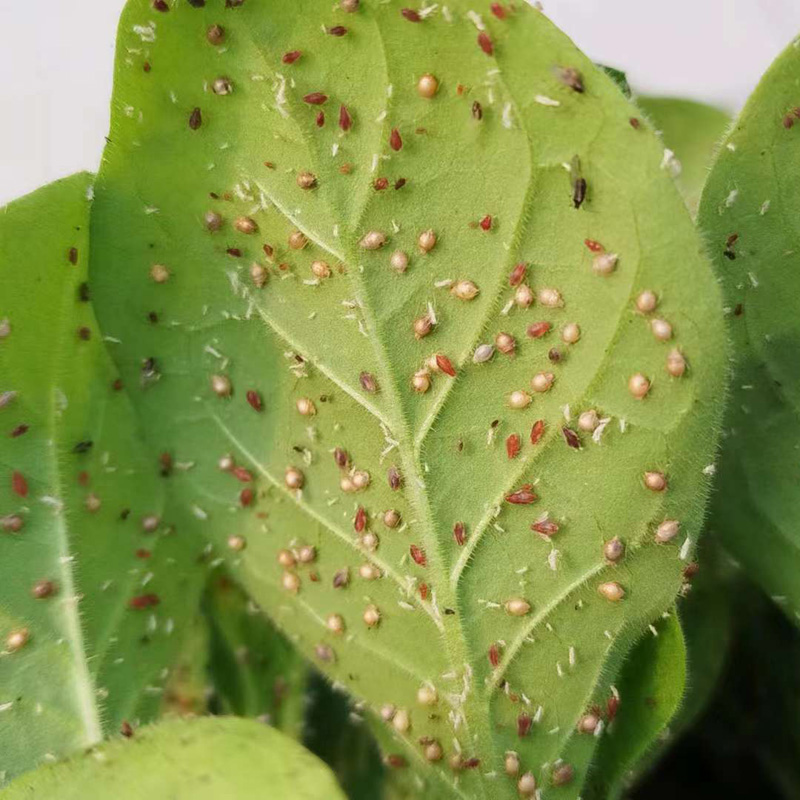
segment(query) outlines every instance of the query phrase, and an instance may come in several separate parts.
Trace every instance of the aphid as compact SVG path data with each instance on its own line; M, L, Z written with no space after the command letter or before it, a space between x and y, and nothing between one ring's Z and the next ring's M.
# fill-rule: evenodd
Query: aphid
M229 377L223 375L213 374L210 379L210 384L213 392L220 397L230 397L233 391L231 382Z
M281 580L281 584L284 590L293 594L298 593L301 587L301 578L295 573L287 571L283 573Z
M577 323L569 323L563 327L561 333L561 340L567 344L575 344L581 339L581 330Z
M510 460L516 458L520 451L521 447L521 437L517 434L510 434L506 440L506 448L507 456Z
M499 332L495 338L495 344L498 351L507 355L514 353L516 345L516 340L512 335L504 332Z
M219 459L218 464L218 468L223 472L232 470L234 468L235 464L233 456L229 454L225 454Z
M483 117L483 113L481 104L476 99L472 105L471 111L473 118L480 121Z
M670 323L662 319L652 319L650 323L652 332L655 338L661 341L667 341L672 338L673 330Z
M327 34L337 37L341 37L346 35L348 31L346 27L342 26L335 26L327 28Z
M317 411L315 404L310 398L302 397L296 401L297 412L303 416L314 416Z
M393 128L390 134L389 142L391 149L397 152L401 150L403 146L403 141L400 133L397 128Z
M214 24L208 28L206 36L208 42L215 46L221 45L225 40L225 31L223 27L217 24Z
M320 643L320 644L315 645L315 656L321 661L325 663L331 663L335 661L336 657L332 648L328 645Z
M426 759L431 762L436 762L442 759L443 755L443 750L438 741L434 740L424 745L424 755Z
M658 304L658 299L655 293L649 290L643 290L637 297L635 303L638 311L643 314L648 314L655 310Z
M451 292L456 298L468 301L474 299L479 293L479 289L476 284L468 280L460 280L453 285Z
M376 627L380 622L381 618L381 614L377 606L370 604L366 608L363 614L363 622L369 627Z
M585 200L587 189L587 183L581 174L580 158L576 155L572 159L570 166L570 178L572 189L572 201L575 209L579 209Z
M289 569L295 566L296 562L294 554L289 549L282 549L278 551L277 558L279 565L287 569Z
M420 705L427 706L435 706L438 701L438 694L435 688L429 685L422 685L417 692L417 701Z
M484 363L490 360L494 354L495 350L494 346L489 344L482 344L477 347L473 355L473 362L477 364Z
M358 11L360 4L360 0L340 0L339 6L344 12L349 13L354 13Z
M347 467L349 463L349 456L347 452L341 448L334 448L334 460L337 466L341 469L343 469Z
M514 301L516 305L522 308L528 308L533 304L535 297L533 290L526 284L522 283L516 289L514 295Z
M598 727L601 721L598 715L593 712L589 712L580 717L577 724L577 729L579 733L590 734L594 734Z
M599 424L599 418L597 413L593 408L580 414L578 421L578 426L580 430L591 433L595 431Z
M544 539L548 540L559 531L559 525L551 520L542 520L531 524L531 530L540 534Z
M290 65L294 63L301 57L302 53L300 50L296 50L292 51L289 51L284 54L281 59L283 64Z
M252 218L243 216L236 219L233 226L241 233L249 235L255 234L258 230L258 225Z
M358 534L365 530L367 523L367 514L365 508L359 505L354 518L354 529Z
M508 404L511 409L523 409L528 407L532 401L531 395L527 392L523 390L518 390L511 392L508 398Z
M315 188L317 185L317 179L315 175L308 171L302 171L297 174L296 180L297 184L301 189L308 190Z
M519 774L520 764L518 754L512 751L510 751L505 754L504 763L504 767L506 774L513 777Z
M381 572L379 568L370 563L364 563L359 568L359 575L362 579L372 581L370 580L375 580L381 577Z
M598 591L603 597L611 602L619 602L625 595L625 589L618 583L613 581L601 583L598 587Z
M342 131L346 132L350 130L352 126L352 118L348 110L345 105L341 105L339 111L339 126Z
M417 545L411 544L409 550L412 559L418 566L427 566L427 557L425 551Z
M288 245L291 249L300 250L306 247L308 243L308 240L302 232L296 230L291 233L288 238Z
M687 364L685 359L681 352L677 349L674 349L668 354L666 363L667 371L674 377L681 377L685 373Z
M498 19L502 20L506 18L507 14L505 7L501 4L497 2L490 3L490 10L493 15Z
M434 326L433 321L430 314L426 314L414 320L412 327L416 339L420 339L425 337L430 334Z
M249 507L253 502L255 498L254 492L251 488L247 487L241 491L239 497L240 505L243 507Z
M389 509L384 512L382 520L385 526L391 529L397 528L400 524L401 518L400 512L394 509Z
M33 586L31 590L31 594L34 599L46 599L56 594L58 590L57 584L50 580L38 580Z
M429 73L424 73L419 79L417 85L417 90L420 96L429 99L435 96L438 90L439 86L437 78L433 75Z
M303 98L304 102L311 105L321 105L327 102L328 96L320 92L311 92L313 93L306 94Z
M143 517L141 521L141 526L144 533L154 533L158 528L161 522L161 520L159 516L151 514Z
M373 374L366 372L361 372L359 378L360 386L367 392L373 394L378 392L379 388L377 380Z
M561 82L578 93L584 93L584 86L581 73L576 69L572 67L555 68L556 75Z
M170 9L169 5L166 0L152 0L152 6L154 10L164 13L169 11Z
M369 486L371 479L369 472L362 470L355 470L352 474L351 478L355 491L360 491L365 489Z
M170 276L170 272L168 268L161 264L154 264L150 270L150 278L156 283L161 284L167 282Z
M524 598L516 597L508 600L505 604L505 608L508 613L513 616L522 616L527 615L531 609L530 605Z
M269 273L266 267L254 261L250 268L250 274L252 282L256 288L263 288L268 281Z
M399 490L402 486L403 481L400 471L392 465L387 472L387 478L389 487L394 491Z
M539 372L531 379L531 386L534 392L543 393L550 390L555 380L555 377L553 373Z
M436 354L435 357L436 364L439 370L451 377L455 377L456 373L451 361L448 357L442 354Z
M562 427L562 433L565 441L568 446L574 449L581 449L581 444L580 439L577 433L568 427Z
M230 94L233 90L233 85L229 78L222 76L215 79L212 84L212 89L215 94L222 96Z
M420 233L418 237L418 246L421 253L427 254L434 248L437 242L437 236L433 230L429 229Z
M419 583L419 593L420 597L423 601L427 600L428 594L428 585L425 583Z
M478 45L485 54L489 56L492 56L494 52L493 44L491 39L485 31L481 31L477 38Z
M288 489L293 490L298 490L303 488L305 480L304 474L298 469L294 467L288 467L285 473L285 484Z
M160 599L158 595L153 593L132 597L128 602L129 608L136 610L142 610L154 607L160 604Z
M540 304L546 307L560 307L563 303L561 295L558 290L551 288L546 288L539 290L537 297Z
M660 543L666 543L671 541L679 534L680 524L677 520L665 520L657 527L655 535L655 540Z
M593 253L597 254L599 253L603 253L605 249L603 245L598 241L586 238L584 241L585 246Z
M345 567L344 569L337 570L333 577L332 584L334 589L345 588L348 586L350 578L350 573L349 568Z
M628 382L628 388L631 395L638 399L643 399L648 393L650 389L650 382L642 373L636 373L631 376Z
M345 629L345 623L343 617L338 614L330 614L326 620L326 627L333 633L337 635L343 634Z
M387 240L385 234L379 231L369 231L359 242L360 247L367 250L377 250L384 246Z
M490 215L485 215L478 223L479 227L484 231L488 231L491 230L493 223L493 217Z
M397 273L402 274L407 270L409 262L408 256L404 251L397 250L392 255L390 259L390 265Z
M421 22L422 18L415 10L407 8L403 8L401 11L401 15L408 21L416 23Z
M494 668L498 667L500 663L501 659L501 648L498 643L494 643L489 647L488 654L488 658L491 665Z
M554 767L551 776L551 781L554 787L564 786L570 784L574 778L574 768L569 763L563 763Z
M535 422L532 427L530 435L530 440L533 445L537 444L541 439L544 433L545 429L545 421L540 419Z
M29 641L31 637L30 632L28 628L22 628L11 631L6 637L5 642L6 650L11 653L21 650Z
M523 738L529 735L533 722L533 720L531 716L523 712L517 716L517 734L519 738Z
M204 214L204 224L207 230L214 232L219 231L223 224L223 218L219 213L209 210Z
M517 783L517 790L521 797L533 797L536 793L536 787L537 785L535 777L532 772L525 772L519 779Z
M595 274L605 277L612 274L616 269L618 258L617 254L611 253L602 253L595 256L592 263L592 268Z
M512 270L509 277L509 285L512 287L516 287L523 283L526 277L527 271L527 264L518 262Z
M466 538L466 530L464 522L456 522L453 527L453 536L455 541L457 545L462 546L465 544Z
M90 513L96 513L101 507L102 503L99 497L93 493L89 493L85 499L84 503L86 510Z
M18 533L24 528L24 519L20 515L12 514L0 518L0 527L4 532L13 533Z
M202 124L202 113L200 107L195 107L192 111L189 117L189 126L191 130L196 130L200 128Z
M531 338L539 339L543 337L550 331L552 327L551 323L544 321L543 321L530 324L527 329L527 335Z
M656 492L663 492L667 487L667 481L665 476L663 473L654 471L649 471L644 473L644 484L649 489Z
M389 183L388 178L382 177L375 180L373 184L373 188L377 191L382 191L388 188Z
M243 536L234 534L229 536L227 540L227 544L230 549L236 552L241 552L247 547L247 539Z
M120 726L120 735L128 739L134 737L134 729L130 723L126 720L123 720Z
M603 554L606 561L613 564L618 563L625 556L625 544L617 537L615 537L604 543L603 550Z
M312 563L316 560L317 556L316 548L312 545L303 545L297 550L296 555L297 559L300 563L307 564Z

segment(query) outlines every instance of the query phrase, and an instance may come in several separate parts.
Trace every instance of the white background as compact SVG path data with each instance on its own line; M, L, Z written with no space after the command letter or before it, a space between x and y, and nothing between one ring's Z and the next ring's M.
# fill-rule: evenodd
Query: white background
M3 23L3 41L0 51L0 205L54 179L81 169L96 170L107 130L115 28L125 0L0 0ZM637 92L690 97L711 102L732 110L738 109L773 58L800 30L800 0L544 0L544 10L592 59L624 69ZM476 0L474 8L488 7L489 0Z

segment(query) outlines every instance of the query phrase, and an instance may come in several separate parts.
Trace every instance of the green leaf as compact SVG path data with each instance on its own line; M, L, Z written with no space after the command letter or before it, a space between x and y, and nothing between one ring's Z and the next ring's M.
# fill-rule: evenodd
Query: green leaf
M731 121L730 115L723 110L701 103L685 99L641 96L636 98L636 103L645 113L659 133L666 147L676 155L681 168L676 177L676 182L692 214L696 214L703 186L707 178L713 156Z
M635 111L611 82L538 12L526 6L481 21L459 0L414 22L399 3L367 4L351 15L318 0L225 8L220 0L196 9L182 3L161 14L142 0L129 3L121 23L112 129L93 209L93 280L105 333L121 340L114 352L155 448L168 448L197 467L169 484L177 500L204 511L196 526L228 550L227 565L255 599L333 679L346 685L369 713L389 719L395 747L425 780L464 797L516 798L518 778L505 775L506 753L519 753L520 773L532 771L547 796L552 766L559 757L573 765L576 778L558 796L577 797L600 737L576 733L576 725L594 705L605 705L624 658L649 624L672 606L700 528L718 422L725 352L718 293L686 210L661 165L663 149L652 134L629 123ZM660 315L675 326L670 341L657 340L634 301L645 288L658 293ZM611 275L596 275L587 239L620 256ZM603 560L603 544L619 535L628 552L616 567ZM657 493L642 485L645 471L666 472L669 490ZM666 545L654 542L656 527L674 518L681 532ZM690 365L681 378L667 372L668 355L678 347ZM503 498L530 483L540 500L528 507ZM644 400L631 396L628 380L639 372L653 383ZM490 350L500 332L516 337L516 355ZM433 98L419 95L418 79L433 74L439 86ZM601 421L593 434L579 428L579 415L594 410ZM551 391L532 391L536 373L554 373ZM408 271L391 269L392 251L408 253ZM520 262L528 264L523 288L508 286ZM526 409L508 406L513 391L533 397ZM541 340L525 334L538 321L553 327ZM505 441L518 434L521 452L509 459ZM224 44L208 43L207 30L223 27ZM540 419L545 434L533 445L530 431ZM254 491L242 507L240 489ZM528 286L539 298L528 308Z
M143 797L159 800L218 800L222 798L259 798L279 800L310 800L323 797L338 800L345 798L329 770L294 741L268 726L251 721L233 718L199 718L191 720L172 720L138 730L131 740L118 740L66 762L44 767L15 781L3 794L3 800L14 800L33 797L57 797L61 800L138 800Z
M202 570L184 556L201 550L194 538L188 541L164 522L152 534L142 530L145 517L168 519L158 461L144 456L127 396L113 385L118 374L107 354L88 300L88 223L91 176L83 174L60 181L0 210L0 523L0 783L47 760L94 745L125 720L148 720L158 712L167 665L172 661L203 580Z
M609 76L626 97L630 99L632 95L630 84L629 84L626 72L617 68L600 64L596 65Z
M747 103L720 150L704 191L698 219L709 245L725 295L733 345L733 373L722 456L719 466L719 490L715 496L712 523L725 547L739 560L746 571L795 619L800 609L800 495L797 489L800 473L797 444L800 433L800 373L797 368L797 354L800 343L800 262L793 225L800 203L797 185L800 172L800 121L795 114L797 85L800 68L800 51L794 42L772 65Z

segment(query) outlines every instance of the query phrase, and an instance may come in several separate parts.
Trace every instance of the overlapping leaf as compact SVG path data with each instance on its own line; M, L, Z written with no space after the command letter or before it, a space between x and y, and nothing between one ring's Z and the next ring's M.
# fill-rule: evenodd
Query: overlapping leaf
M606 704L623 658L649 624L671 605L698 534L720 406L724 349L717 292L682 204L662 167L662 150L615 87L536 11L499 5L490 18L458 2L416 11L395 3L365 3L353 14L315 0L265 7L254 2L151 5L130 2L121 23L112 130L93 211L93 279L99 312L151 442L197 465L170 485L204 531L230 548L229 565L257 600L329 673L386 720L404 762L462 797L516 797L518 777L531 771L548 796L550 781L573 777L558 796L578 796L599 737L576 733L579 718ZM603 561L603 544L618 535L627 553L617 566ZM667 545L654 542L656 527L674 518L681 530ZM658 296L657 314L638 313L635 300L644 289ZM642 483L646 471L665 473L669 489L653 492ZM536 504L518 505L504 498L530 483ZM650 384L645 398L632 397L628 380L640 373Z

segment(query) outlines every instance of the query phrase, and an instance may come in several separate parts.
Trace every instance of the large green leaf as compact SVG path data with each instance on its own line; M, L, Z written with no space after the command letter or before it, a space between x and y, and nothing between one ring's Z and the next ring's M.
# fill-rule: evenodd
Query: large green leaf
M203 569L195 563L200 540L170 528L158 456L145 457L128 397L115 382L118 374L106 352L88 300L88 224L91 177L85 174L62 180L0 210L0 586L0 782L38 764L97 743L107 732L116 732L124 720L136 723L158 713L166 668L173 659L203 582Z
M717 290L682 202L662 166L662 148L614 85L538 12L525 6L480 18L461 0L417 14L392 1L346 13L323 1L178 4L162 12L138 0L129 4L121 22L112 128L93 211L93 279L101 319L152 442L197 465L169 484L178 500L203 512L196 526L230 549L229 566L254 597L334 679L347 685L369 714L390 716L395 749L424 776L464 797L516 797L516 778L504 774L508 751L519 753L520 773L533 772L546 793L557 758L574 765L574 779L558 795L577 797L600 737L575 733L578 722L595 704L605 706L622 661L650 623L671 606L699 532L722 395L724 345ZM659 297L658 316L675 325L668 341L636 308L635 299L647 288ZM603 561L603 542L623 538L627 554L617 566ZM503 500L525 484L534 484L538 503L530 508ZM666 545L654 542L655 528L674 518L681 532ZM652 382L644 400L631 395L628 379L641 372ZM534 375L552 372L556 381L549 392L530 391ZM647 471L667 473L667 491L645 489ZM514 355L489 346L502 331L516 338ZM579 427L578 415L597 410L595 435ZM395 249L409 253L407 272L389 266ZM513 391L536 397L526 408L509 407ZM240 489L254 490L242 507Z
M89 753L59 764L44 767L18 779L2 794L3 800L57 797L61 800L139 800L144 797L154 800L212 800L245 798L271 800L343 800L344 796L329 770L294 741L268 726L252 721L233 718L199 718L192 720L171 720L139 730L132 739L111 742Z
M800 611L800 463L797 446L800 433L800 371L797 364L800 341L800 259L794 222L800 209L800 119L797 110L797 86L800 79L800 51L795 43L789 46L768 71L746 105L721 148L704 191L698 221L707 239L725 294L733 344L733 379L712 522L724 544L746 569L794 618Z

